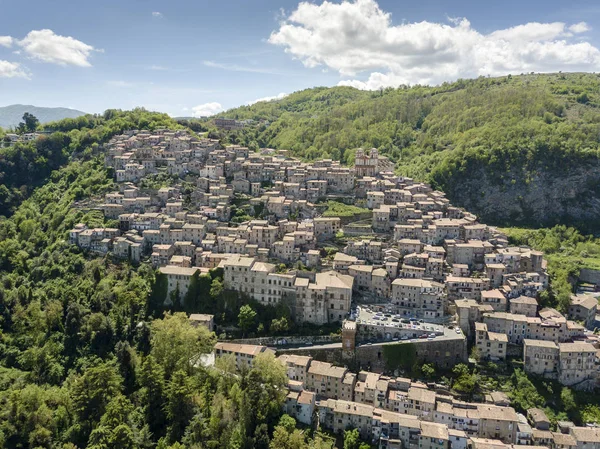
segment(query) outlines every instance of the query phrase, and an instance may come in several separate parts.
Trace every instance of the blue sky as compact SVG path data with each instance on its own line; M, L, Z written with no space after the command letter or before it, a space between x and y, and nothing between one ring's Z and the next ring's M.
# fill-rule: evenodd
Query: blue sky
M30 0L25 8L22 2L0 0L0 106L16 103L69 107L96 113L112 107L125 109L141 106L178 116L203 115L261 99L315 86L345 84L368 90L390 85L424 83L434 84L462 77L536 71L600 71L600 3L592 1L464 1L389 1L361 0L302 3L284 0L204 1L99 1Z

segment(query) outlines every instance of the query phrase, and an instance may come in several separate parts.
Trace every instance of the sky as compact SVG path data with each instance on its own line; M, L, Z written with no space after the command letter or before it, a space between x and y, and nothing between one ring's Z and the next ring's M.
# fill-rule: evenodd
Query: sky
M100 1L30 0L25 4L11 0L0 0L0 106L18 103L40 106L69 107L96 114L110 108L129 109L140 106L178 116L206 116L240 105L283 96L309 87L347 85L366 90L405 84L437 84L462 78L538 72L571 71L600 72L600 1L512 0L493 1L389 0L343 0L300 2L296 0L235 0L221 1L189 0L104 0Z

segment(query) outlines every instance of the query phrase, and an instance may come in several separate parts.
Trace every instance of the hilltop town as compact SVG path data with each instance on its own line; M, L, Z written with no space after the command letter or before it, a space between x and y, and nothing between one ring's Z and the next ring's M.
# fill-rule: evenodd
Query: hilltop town
M539 305L537 297L548 288L549 279L543 254L528 247L513 247L501 231L479 222L476 216L451 204L444 194L427 185L395 174L392 163L374 149L357 151L351 168L329 159L306 163L281 150L263 149L255 152L238 145L221 146L218 141L193 135L187 131L162 129L151 132L140 130L118 135L104 145L106 166L112 170L119 189L84 207L99 209L114 227L90 228L80 223L69 232L69 242L89 252L153 266L167 282L163 303L168 309L182 302L197 278L221 269L224 288L266 306L286 305L294 322L339 327L339 337L308 337L221 339L215 347L214 357L234 357L239 369L249 368L258 354L274 352L285 365L290 380L285 412L309 426L317 415L320 426L335 432L357 427L363 439L379 443L380 448L491 448L530 444L560 449L598 447L600 430L564 422L553 432L543 411L532 408L527 417L517 413L504 393L490 392L485 403L465 402L428 385L399 376L407 361L449 369L472 358L497 362L510 358L522 360L525 371L576 389L591 390L598 384L600 340L591 332L596 326L597 299L587 294L574 295L567 313ZM189 318L195 323L218 331L218 318L200 313Z

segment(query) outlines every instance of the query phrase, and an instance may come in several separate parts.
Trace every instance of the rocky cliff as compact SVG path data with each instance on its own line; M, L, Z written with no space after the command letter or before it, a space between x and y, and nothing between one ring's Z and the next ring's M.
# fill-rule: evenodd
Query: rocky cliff
M557 223L576 225L592 231L597 228L600 221L600 162L573 167L567 167L560 171L542 169L532 173L516 167L500 177L483 168L476 169L451 186L447 186L445 190L452 203L459 205L476 214L486 223L504 225L551 226Z

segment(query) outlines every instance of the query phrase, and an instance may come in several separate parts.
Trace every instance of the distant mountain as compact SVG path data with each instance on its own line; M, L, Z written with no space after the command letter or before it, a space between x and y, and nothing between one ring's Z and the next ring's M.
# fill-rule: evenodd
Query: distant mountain
M40 107L29 105L16 104L3 107L0 107L0 127L6 129L10 127L15 127L22 121L22 117L25 112L28 112L36 116L41 123L44 123L58 120L66 118L75 118L87 114L81 111L67 108L58 107L54 108L48 107Z

